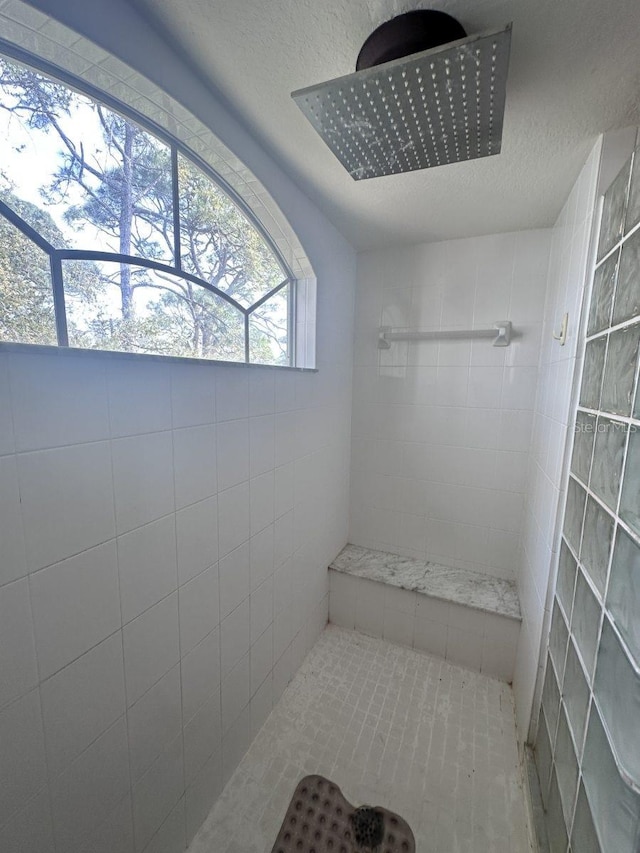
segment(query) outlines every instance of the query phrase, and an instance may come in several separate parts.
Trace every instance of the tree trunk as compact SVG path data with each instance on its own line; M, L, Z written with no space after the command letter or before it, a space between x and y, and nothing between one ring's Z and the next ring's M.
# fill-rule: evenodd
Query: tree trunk
M129 255L131 251L132 223L133 213L133 145L135 130L131 125L125 123L122 191L120 207L119 238L119 250L121 254ZM125 321L133 318L133 292L131 280L131 267L127 264L120 264L120 281L122 314Z

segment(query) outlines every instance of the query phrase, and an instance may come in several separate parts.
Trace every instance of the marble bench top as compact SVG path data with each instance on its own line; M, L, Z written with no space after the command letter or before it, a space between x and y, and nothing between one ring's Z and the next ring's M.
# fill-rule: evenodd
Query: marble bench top
M510 618L520 620L521 616L518 593L514 582L489 576L479 572L447 566L348 544L330 565L330 569L424 594L433 597Z

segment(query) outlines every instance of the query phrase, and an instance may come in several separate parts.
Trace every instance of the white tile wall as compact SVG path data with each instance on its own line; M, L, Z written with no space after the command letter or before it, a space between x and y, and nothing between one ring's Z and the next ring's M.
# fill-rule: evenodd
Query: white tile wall
M520 627L520 620L515 620L361 578L330 570L330 591L329 616L331 623L397 644L441 657L449 661L507 682L512 682Z
M318 374L230 366L178 364L153 360L8 352L0 348L0 611L22 616L0 620L0 765L10 784L0 786L0 849L45 853L177 853L191 839L265 717L327 621L326 567L347 542L355 255L342 237L174 54L138 17L140 44L157 38L148 71L171 67L168 83L201 116L217 115L216 130L233 136L239 156L252 160L294 222L312 260L290 244L283 248L301 274L318 275L317 311L310 311L307 296L315 294L315 279L301 282L300 327L305 364L318 364ZM293 595L285 609L274 604L272 621L254 643L273 646L257 663L257 689L226 695L221 679L222 566L235 551L241 551L243 580L227 616L239 609L246 621L243 638L266 624L269 581L286 561ZM114 80L113 70L149 92L149 81L91 43L20 2L2 6L4 33L95 81ZM108 25L100 32L118 53L131 9L108 7ZM103 709L88 701L98 672L114 689ZM274 200L262 196L259 209L282 222L277 233L293 234ZM278 467L304 459L305 480L277 473ZM221 712L233 697L238 717L221 736ZM209 134L193 143L213 162ZM151 57L138 49L128 58L139 68ZM240 660L250 684L250 646ZM110 655L119 642L123 649L121 668ZM118 685L126 676L124 710ZM253 200L261 184L251 176ZM181 109L191 127L200 122ZM215 575L220 585L216 615Z
M356 310L350 542L510 578L517 574L542 321L550 236L545 229L368 252L359 256ZM377 330L380 325L438 330L490 327L500 319L510 319L517 334L509 348L494 348L489 341L395 342L388 351L377 350Z
M534 701L534 690L540 667L544 662L541 646L547 631L549 601L548 594L550 578L555 571L561 527L557 516L562 494L566 486L565 448L570 448L571 432L569 425L574 378L577 373L577 343L589 257L589 241L593 220L602 145L600 140L590 154L552 231L547 293L544 309L538 379L532 422L533 429L529 482L523 529L523 558L517 579L523 619L517 657L514 690L519 739L523 742L528 739ZM562 348L551 334L558 331L565 311L569 314L567 344Z
M346 304L340 364L326 360L319 374L150 362L144 360L0 351L0 674L0 848L45 853L177 853L193 835L328 618L326 567L347 541L350 396L350 306ZM276 445L286 452L276 465Z

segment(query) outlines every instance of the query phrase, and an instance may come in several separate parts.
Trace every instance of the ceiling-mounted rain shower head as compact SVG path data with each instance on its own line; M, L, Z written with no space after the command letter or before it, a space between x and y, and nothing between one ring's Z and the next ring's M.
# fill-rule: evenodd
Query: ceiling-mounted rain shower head
M355 73L291 93L293 98L321 137L355 180L400 173L494 155L500 153L511 33L510 23L503 29L468 37L459 23L445 13L419 9L399 16L382 25L367 39L360 52Z

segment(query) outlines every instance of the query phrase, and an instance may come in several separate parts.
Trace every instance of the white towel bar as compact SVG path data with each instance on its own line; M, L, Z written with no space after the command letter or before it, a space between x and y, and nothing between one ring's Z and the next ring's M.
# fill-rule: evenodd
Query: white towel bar
M405 329L393 329L389 327L381 327L379 331L378 349L389 349L393 341L406 341L413 342L444 339L470 339L493 338L493 346L505 347L510 345L512 333L512 326L511 321L497 321L492 329L460 329L424 331Z

